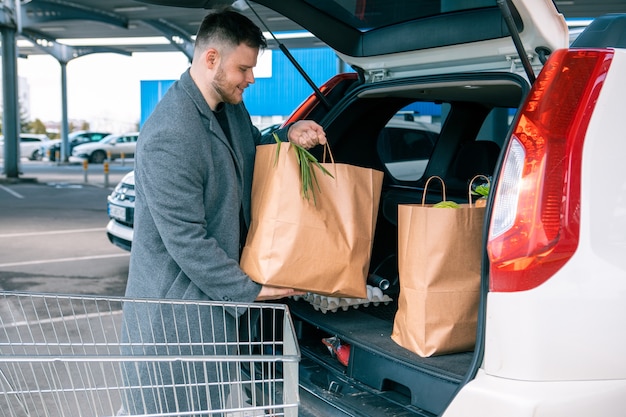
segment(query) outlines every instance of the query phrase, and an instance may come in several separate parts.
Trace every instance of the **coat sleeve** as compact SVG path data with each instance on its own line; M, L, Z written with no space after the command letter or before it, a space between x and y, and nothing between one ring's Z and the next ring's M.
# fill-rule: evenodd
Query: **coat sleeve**
M256 143L259 144L272 144L276 143L273 134L274 132L278 136L279 140L283 142L288 142L288 131L290 127L293 123L292 123L280 128L269 134L263 135L258 134L258 139Z

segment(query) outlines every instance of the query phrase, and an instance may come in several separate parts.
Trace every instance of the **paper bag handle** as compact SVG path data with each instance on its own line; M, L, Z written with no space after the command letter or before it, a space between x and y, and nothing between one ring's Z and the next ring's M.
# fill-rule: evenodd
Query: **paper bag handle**
M427 192L427 189L430 181L434 178L438 179L441 183L442 187L442 195L443 201L446 201L446 192L445 183L441 177L437 176L432 176L430 177L429 177L424 186L424 189L422 199L422 206L426 205L425 204L425 200Z
M322 162L325 163L326 163L326 154L328 153L329 156L332 164L334 165L335 162L330 147L328 143L327 143L323 145L324 152L323 150Z
M482 174L478 174L473 177L470 181L468 188L468 198L469 206L472 207L472 191L471 193L473 181L474 182L477 178L484 178L487 182L488 185L490 185L490 181L488 177Z

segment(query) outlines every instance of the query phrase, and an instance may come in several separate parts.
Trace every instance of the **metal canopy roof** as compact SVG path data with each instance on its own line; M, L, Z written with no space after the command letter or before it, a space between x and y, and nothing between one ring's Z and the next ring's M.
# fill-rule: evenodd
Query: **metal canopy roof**
M138 52L186 51L185 40L190 41L207 10L189 8L154 5L135 0L22 0L22 27L27 36L18 35L18 39L27 37L33 40L40 36L49 40L94 39L135 38L136 42L120 45L116 42L98 43L98 48L105 47L128 54ZM560 1L556 0L556 5L567 19L596 17L607 13L626 12L626 0L576 0ZM271 10L250 1L255 10L273 32L277 33L301 31L301 27ZM295 39L289 38L280 40L290 49L297 48L319 46L319 41L313 37ZM45 48L24 46L21 42L17 52L22 56L46 53ZM145 44L142 38L165 37L162 44ZM247 9L241 11L264 29L252 11ZM209 3L220 5L233 2L226 0L217 0ZM276 43L269 38L269 48L277 48ZM236 4L246 4L240 0ZM174 43L173 39L183 43Z
M105 1L101 0L22 0L21 11L21 23L22 33L18 35L18 40L25 39L39 43L31 46L19 41L18 52L20 56L49 53L50 43L60 40L61 44L74 45L76 39L93 39L93 52L118 52L128 54L139 52L158 52L181 51L189 57L192 50L192 37L208 10L155 5L132 0ZM304 31L300 26L264 7L252 2L252 7L270 29L275 33L296 32ZM309 37L289 37L280 40L290 49L322 45L315 37ZM255 22L265 31L265 28L253 12L245 6L242 12ZM268 46L272 49L278 48L276 42L268 37ZM230 3L226 0L213 2L219 4ZM120 44L118 39L124 39L124 43ZM85 49L85 44L81 41L80 45Z

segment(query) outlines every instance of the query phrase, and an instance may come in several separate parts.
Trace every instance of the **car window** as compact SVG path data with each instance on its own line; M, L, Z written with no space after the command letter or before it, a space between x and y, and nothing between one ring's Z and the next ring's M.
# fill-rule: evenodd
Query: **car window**
M118 138L117 138L115 142L118 143L131 143L136 142L137 138L137 136L122 136Z
M441 127L449 110L449 104L440 104L423 102L413 104L396 113L379 134L377 146L379 157L391 177L400 181L417 181L421 179L425 171L438 138ZM478 133L474 139L475 142L494 142L497 146L478 145L466 146L468 155L478 152L478 154L470 157L473 161L455 162L451 165L457 165L471 169L481 161L485 160L483 165L488 165L490 172L495 161L515 115L515 108L497 107L492 109L484 121Z
M104 134L96 133L97 134L92 134L89 136L91 137L86 140L94 142L99 141L104 138L108 134Z
M515 116L516 112L515 108L497 107L492 109L482 125L480 130L477 135L476 141L491 141L496 143L501 148L504 146L504 141L507 136L508 131Z
M441 115L445 113L441 105L435 105L431 103L419 103L401 110L392 117L379 135L377 145L379 157L392 177L397 180L404 181L415 181L421 178L426 168L435 144L438 140L441 127ZM428 116L420 116L419 107L429 106ZM431 105L435 106L434 110Z
M351 0L309 0L308 3L329 15L334 17L346 24L365 32L375 29L419 18L426 18L457 11L468 10L496 6L496 0L474 0L470 2L441 2L437 1L423 2L410 1L398 2L386 2L382 1L358 2Z
M385 129L382 135L385 142L385 146L388 147L389 155L391 161L425 160L429 158L432 151L435 133L396 127L390 127Z

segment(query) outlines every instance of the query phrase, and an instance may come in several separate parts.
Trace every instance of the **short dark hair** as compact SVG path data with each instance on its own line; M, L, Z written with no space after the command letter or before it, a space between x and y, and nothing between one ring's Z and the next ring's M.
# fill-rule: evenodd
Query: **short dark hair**
M232 47L236 47L242 43L253 48L265 49L267 46L267 42L258 26L253 23L249 18L237 12L231 8L228 7L223 9L210 13L204 18L197 32L195 44L196 48L206 48L215 44L221 43Z

